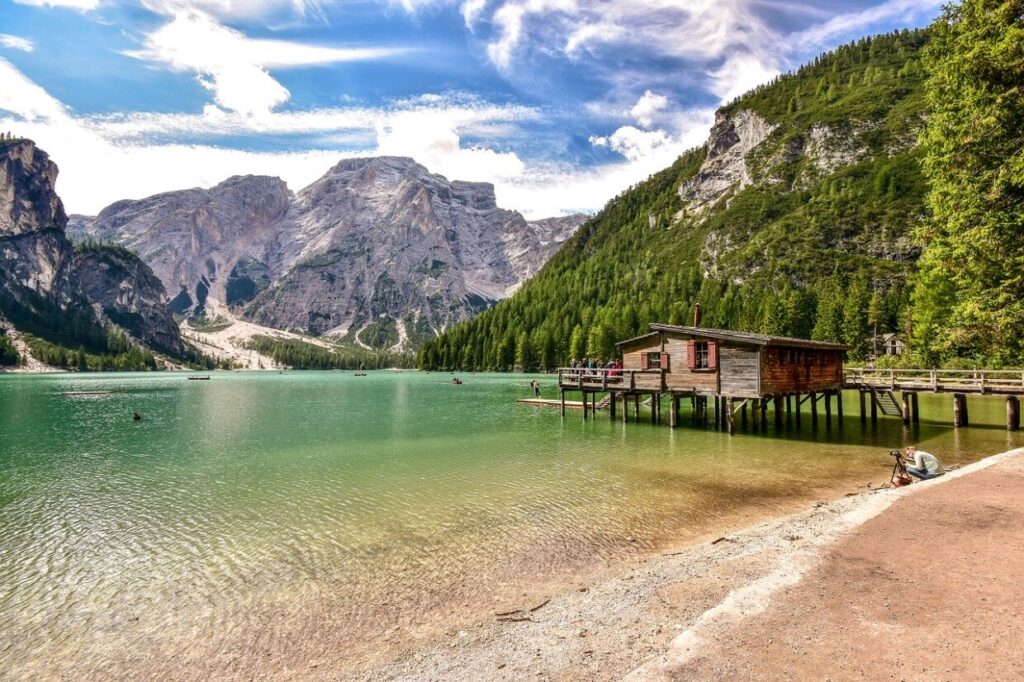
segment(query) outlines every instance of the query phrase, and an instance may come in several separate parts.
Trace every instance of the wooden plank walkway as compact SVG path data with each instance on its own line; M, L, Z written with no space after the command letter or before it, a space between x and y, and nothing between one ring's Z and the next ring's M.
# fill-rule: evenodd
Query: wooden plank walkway
M989 394L1000 395L1024 395L1024 370L931 370L848 368L844 371L844 388L856 390L882 390L916 392Z

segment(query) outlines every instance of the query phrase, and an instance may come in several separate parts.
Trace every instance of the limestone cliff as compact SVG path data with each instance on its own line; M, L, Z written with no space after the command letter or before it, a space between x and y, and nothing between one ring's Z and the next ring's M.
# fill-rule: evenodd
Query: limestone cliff
M79 331L90 338L102 338L104 328L117 327L142 344L177 356L185 350L167 305L164 289L145 264L126 250L96 245L75 249L64 233L68 220L55 187L58 168L31 140L13 140L0 145L0 314L15 324L30 327L36 335L45 337L49 329L63 339L49 339L57 343L73 338Z

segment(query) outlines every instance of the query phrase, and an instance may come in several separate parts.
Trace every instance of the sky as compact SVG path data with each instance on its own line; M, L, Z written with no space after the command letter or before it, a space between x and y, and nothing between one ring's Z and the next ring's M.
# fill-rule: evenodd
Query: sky
M384 155L408 156L450 179L492 182L500 205L536 218L598 209L618 193L672 163L683 151L704 144L716 107L831 48L866 34L926 25L940 12L939 0L257 0L0 0L0 130L34 139L60 166L58 189L70 213L94 214L114 201L192 187L209 187L235 174L279 175L297 192L344 157Z

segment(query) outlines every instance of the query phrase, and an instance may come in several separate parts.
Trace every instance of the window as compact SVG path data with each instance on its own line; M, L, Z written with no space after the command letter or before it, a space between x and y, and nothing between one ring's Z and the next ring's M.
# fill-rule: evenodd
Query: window
M647 352L647 369L661 369L661 354L658 352Z
M695 369L706 369L710 367L709 360L709 349L708 342L694 342L694 363L693 365Z

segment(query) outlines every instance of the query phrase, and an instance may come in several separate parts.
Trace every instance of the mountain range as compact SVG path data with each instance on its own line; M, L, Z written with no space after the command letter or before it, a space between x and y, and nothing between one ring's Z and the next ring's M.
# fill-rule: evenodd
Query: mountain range
M294 194L281 179L262 176L235 176L209 189L174 191L142 199L115 202L94 217L73 216L68 233L78 242L116 243L140 255L171 294L170 308L187 317L229 315L270 328L332 338L368 348L414 349L453 324L466 320L509 295L540 268L587 217L579 215L528 222L520 213L499 208L491 184L448 180L406 157L344 159L311 185Z

